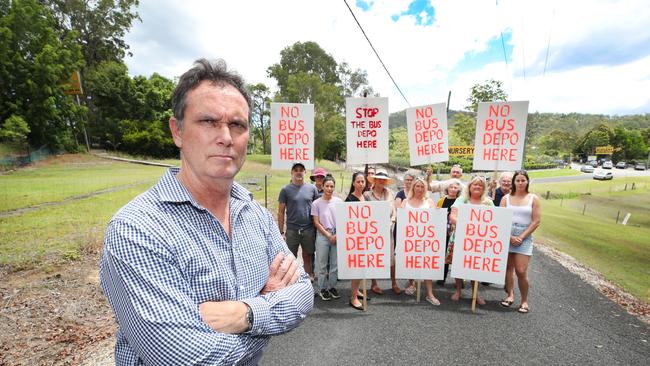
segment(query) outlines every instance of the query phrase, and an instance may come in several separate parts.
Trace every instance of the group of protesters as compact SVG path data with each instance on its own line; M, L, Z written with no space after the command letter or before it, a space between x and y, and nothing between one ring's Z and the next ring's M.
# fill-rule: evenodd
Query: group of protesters
M540 202L538 196L529 192L530 179L526 171L502 172L498 178L490 181L481 175L475 175L468 182L463 182L463 170L458 164L451 167L449 180L432 180L432 169L427 169L423 175L413 170L406 171L403 178L403 188L394 194L390 188L395 182L386 171L369 166L365 170L353 173L349 191L344 202L375 201L390 201L391 241L390 270L391 288L394 294L414 295L416 291L416 281L409 279L403 292L396 279L394 253L396 238L397 208L437 208L447 210L446 251L443 280L437 280L438 285L444 286L453 256L455 232L459 207L466 204L505 207L513 210L513 217L504 289L507 295L499 304L504 307L510 307L515 303L514 284L516 276L521 298L518 313L529 313L528 292L529 286L528 267L533 248L532 234L540 224ZM301 247L304 270L317 284L316 294L324 301L341 298L337 288L338 272L337 263L335 203L344 201L335 194L336 180L322 168L315 168L310 178L312 185L305 182L306 168L299 162L292 165L290 183L283 187L279 195L278 226L292 253L296 256ZM351 280L351 296L348 304L356 310L363 310L359 279ZM424 280L425 300L433 306L440 305L440 300L434 295L433 280ZM451 301L457 301L461 298L464 280L456 277ZM371 279L370 289L376 296L384 293L376 279ZM477 294L477 305L485 305L485 299Z

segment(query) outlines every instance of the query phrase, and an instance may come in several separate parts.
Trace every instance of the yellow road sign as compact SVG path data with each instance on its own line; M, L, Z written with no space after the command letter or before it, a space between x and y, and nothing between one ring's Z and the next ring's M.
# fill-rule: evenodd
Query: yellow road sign
M474 147L475 146L472 145L468 146L449 146L449 155L452 156L473 156L474 154Z

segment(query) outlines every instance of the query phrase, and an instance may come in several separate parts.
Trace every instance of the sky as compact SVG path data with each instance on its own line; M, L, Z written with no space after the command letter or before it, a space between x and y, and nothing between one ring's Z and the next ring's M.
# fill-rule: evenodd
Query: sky
M179 77L198 58L222 58L251 84L262 82L274 89L275 81L267 76L267 68L280 60L280 51L296 42L315 41L339 63L345 61L353 68L366 69L371 87L382 96L389 97L389 111L396 112L409 107L445 102L451 90L450 109L459 110L466 108L471 86L492 79L501 80L511 101L530 100L529 112L582 113L617 115L650 113L650 8L646 0L548 0L454 1L403 0L346 0L405 97L402 97L370 47L343 0L184 0L141 0L138 9L142 22L136 22L126 37L132 56L124 58L131 75L151 75L154 71L170 78Z

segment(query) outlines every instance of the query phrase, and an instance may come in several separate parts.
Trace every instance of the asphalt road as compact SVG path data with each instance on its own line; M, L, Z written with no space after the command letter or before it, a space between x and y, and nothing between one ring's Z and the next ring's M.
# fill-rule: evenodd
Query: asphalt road
M383 296L372 296L367 314L348 307L349 281L340 281L341 299L325 302L316 297L314 310L301 326L289 333L274 337L266 350L261 365L345 365L383 364L418 365L448 364L552 365L559 364L602 365L648 365L650 361L650 326L633 317L559 264L537 250L532 259L530 268L531 288L529 299L531 313L523 315L516 312L518 301L509 309L501 308L498 301L504 297L504 291L498 286L481 287L481 292L488 302L475 314L471 313L470 291L467 287L460 302L451 303L452 286L449 277L444 288L434 285L434 291L443 304L436 308L425 302L415 303L414 297L403 295L396 296L388 289ZM384 289L389 288L389 281L379 281Z
M582 173L579 175L569 176L565 176L542 178L535 178L531 179L531 184L540 183L563 182L586 180L593 180L593 173ZM619 179L628 179L636 177L650 176L650 171L640 171L634 170L630 168L626 169L617 169L609 169L613 174L614 180ZM579 171L581 166L581 165L572 164L572 169ZM598 170L604 170L600 167L595 169Z

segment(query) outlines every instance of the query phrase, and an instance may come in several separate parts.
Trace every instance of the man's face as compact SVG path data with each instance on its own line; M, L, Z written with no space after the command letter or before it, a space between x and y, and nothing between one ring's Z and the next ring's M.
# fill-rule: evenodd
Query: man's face
M503 192L506 193L510 192L512 183L512 177L510 176L502 176L501 178L500 176L499 184Z
M233 180L245 161L249 134L249 126L248 119L249 109L245 99L237 89L230 85L221 86L205 81L187 93L185 114L182 129L178 128L178 122L173 116L169 122L175 144L182 151L182 170L200 180L209 179L226 179Z
M414 178L412 176L408 175L404 177L404 180L405 192L408 192L410 189Z
M457 167L452 167L451 171L450 169L450 174L451 178L455 178L460 179L462 176L462 172L461 168Z
M304 180L305 170L303 167L298 165L292 169L291 174L292 183L296 185L298 185L303 184Z

